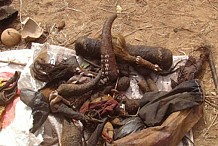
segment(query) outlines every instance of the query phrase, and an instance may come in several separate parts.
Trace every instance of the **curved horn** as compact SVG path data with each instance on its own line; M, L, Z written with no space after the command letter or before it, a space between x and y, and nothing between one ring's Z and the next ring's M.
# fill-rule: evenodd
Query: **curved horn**
M89 91L93 89L95 85L99 82L101 77L102 71L100 71L94 80L91 81L87 83L81 84L61 84L58 88L57 90L59 95L64 96L75 96L80 95Z
M103 71L102 73L103 77L107 78L107 80L113 81L117 79L118 75L118 68L116 62L115 55L113 49L112 41L111 28L114 20L116 19L117 15L115 14L111 16L105 21L102 32L102 37L100 50L101 54L101 64Z

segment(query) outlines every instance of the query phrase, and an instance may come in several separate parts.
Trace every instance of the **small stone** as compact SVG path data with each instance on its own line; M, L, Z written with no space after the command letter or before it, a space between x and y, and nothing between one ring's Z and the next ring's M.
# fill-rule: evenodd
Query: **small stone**
M65 26L65 21L61 20L63 21L61 21L56 24L56 28L59 30L62 30Z
M117 13L121 13L122 11L122 7L119 5L117 5L116 8Z
M212 95L215 96L217 95L216 92L211 92Z

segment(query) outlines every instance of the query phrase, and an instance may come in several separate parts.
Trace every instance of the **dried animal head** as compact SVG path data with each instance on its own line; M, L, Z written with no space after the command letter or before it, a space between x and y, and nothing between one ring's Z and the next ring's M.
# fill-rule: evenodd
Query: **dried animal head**
M86 36L81 36L83 37L79 37L75 42L75 47L76 55L81 56L85 58L100 59L100 48L101 44L100 40L96 41L97 40L89 38Z
M33 65L33 67L32 69L34 78L35 78L40 81L45 82L49 82L57 79L68 80L76 71L77 67L79 67L79 65L77 61L75 56L73 56L71 57L65 61L63 61L59 63L54 64L48 63L43 62L45 61L40 60L36 60Z

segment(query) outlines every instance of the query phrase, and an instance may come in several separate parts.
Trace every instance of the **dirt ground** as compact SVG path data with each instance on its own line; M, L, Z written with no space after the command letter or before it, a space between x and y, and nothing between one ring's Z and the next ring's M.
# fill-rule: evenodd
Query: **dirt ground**
M65 46L73 49L75 40L80 36L87 35L91 37L99 37L104 20L113 13L115 12L118 4L122 9L122 13L118 15L118 17L113 25L112 33L120 33L124 35L128 43L135 44L142 44L152 46L161 46L172 50L175 55L181 55L188 54L195 55L196 53L192 51L198 46L204 44L212 46L212 50L215 60L215 64L218 64L218 39L216 38L218 33L218 1L214 0L14 0L12 4L20 13L20 15L12 26L19 30L21 27L20 22L24 20L26 17L30 17L34 19L43 27L45 32L43 38L37 41L43 43L47 42L51 44ZM194 128L195 146L214 146L218 145L218 121L217 119L218 113L216 109L205 102L204 116ZM202 81L202 86L203 86L207 101L217 104L217 99L210 69L208 63L206 63L206 69ZM15 47L17 49L27 47L30 45L24 41ZM55 27L64 21L66 26L60 31ZM5 48L1 43L0 45L1 51L14 48Z

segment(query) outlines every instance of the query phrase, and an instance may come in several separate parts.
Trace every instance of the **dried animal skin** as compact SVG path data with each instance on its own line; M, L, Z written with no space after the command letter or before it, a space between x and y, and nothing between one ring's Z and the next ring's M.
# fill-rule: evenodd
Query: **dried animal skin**
M39 93L36 94L33 100L33 107L30 108L32 108L33 122L33 126L30 130L31 133L35 133L41 126L44 123L48 116L50 112L49 104L46 99L43 95L43 94L39 92Z
M83 145L82 140L82 134L78 127L71 121L72 122L70 122L65 119L64 118L63 124L61 140L61 144L64 146L81 146Z
M45 63L45 61L41 59L36 59L31 70L32 70L32 75L38 80L39 80L43 82L51 82L51 81L60 79L61 80L68 80L76 71L76 70L79 66L78 62L77 61L75 56L72 56L65 61L58 63L55 64Z
M56 91L52 91L49 96L50 106L51 110L54 111L54 109L53 109L55 104L59 102L63 102L65 104L74 108L75 109L79 109L86 100L90 98L92 93L91 91L81 95L77 96L73 96L69 98L65 98L59 95L57 91L55 90Z
M82 84L86 82L90 81L90 77L83 76L83 73L80 73L78 76L77 74L71 77L67 82L68 84L73 83L78 84Z
M17 89L18 91L17 84L17 83L20 77L21 72L17 71L16 71L14 75L7 81L6 82L4 85L0 87L0 106L5 106L9 104L11 101L12 103L12 101L17 94Z
M107 118L105 118L104 120L103 118L103 123L99 124L95 130L90 137L87 143L87 146L96 146L101 135L105 124L106 124L107 120Z
M58 145L60 143L59 140L59 136L61 135L60 131L61 133L60 129L58 129L54 127L53 118L57 119L55 116L54 118L51 114L51 116L47 118L49 119L45 121L43 125L43 142L39 144L41 145L39 146L51 146ZM60 122L62 121L57 120ZM62 131L63 133L63 130Z
M100 50L101 54L101 64L103 72L102 73L103 79L104 77L107 81L111 81L111 82L116 80L118 76L118 69L115 57L114 50L113 52L112 40L111 29L113 21L116 19L117 15L115 14L111 16L105 21L102 32L102 37Z
M102 121L89 117L79 112L74 111L74 110L66 105L66 104L60 102L55 104L54 104L52 109L51 107L51 112L54 113L59 114L67 118L78 120L80 120L82 122L87 122L102 123Z
M56 91L52 91L49 96L50 107L53 112L55 110L53 108L56 103L61 102L61 101L67 105L70 105L70 102L61 96L57 94L59 93L55 90Z
M33 126L30 130L30 132L34 133L43 125L46 120L50 112L50 107L48 101L48 97L47 92L45 95L45 90L51 92L49 89L45 89L39 92L34 91L29 89L21 89L20 97L21 101L22 101L28 106L32 109L33 121Z
M20 97L21 101L22 101L28 106L32 108L34 103L34 98L37 93L37 92L30 89L22 88L20 92Z
M155 71L159 71L163 70L156 64L153 64L150 62L144 59L139 55L136 57L132 55L130 55L129 51L127 49L125 39L122 35L118 34L118 35L113 36L114 42L113 48L117 58L118 58L125 61L130 63L139 65L151 70Z
M193 79L197 79L202 70L203 65L206 61L208 58L209 54L209 50L205 50L205 52L201 53L200 57L197 61L193 56L189 56L189 59L186 61L185 65L180 67L179 70L178 75L177 82L176 82L172 80L172 86L171 84L172 88L173 88L177 85L185 81L191 80Z

